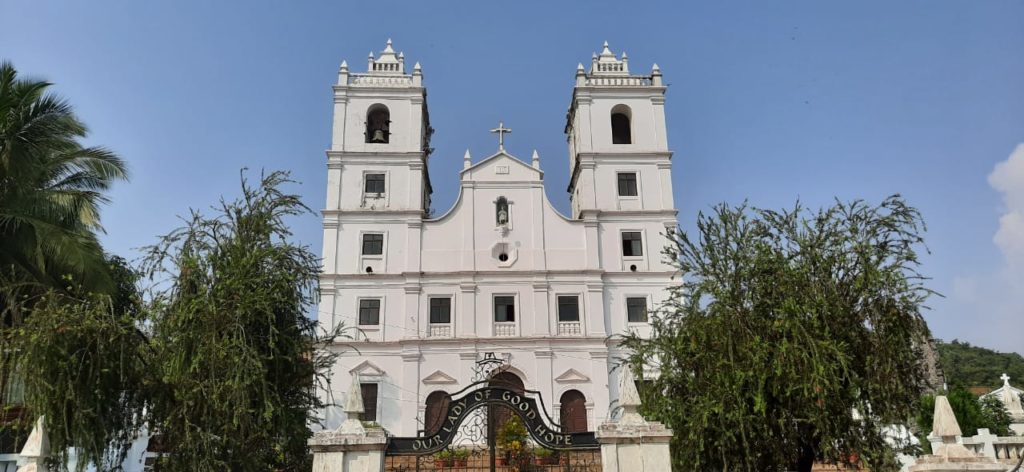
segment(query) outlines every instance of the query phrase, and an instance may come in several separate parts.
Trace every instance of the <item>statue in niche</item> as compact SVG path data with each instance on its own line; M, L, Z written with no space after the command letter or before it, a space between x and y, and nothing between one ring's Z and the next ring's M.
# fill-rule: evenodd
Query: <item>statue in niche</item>
M499 197L496 203L496 222L498 226L507 226L509 221L509 208L507 199L504 197Z

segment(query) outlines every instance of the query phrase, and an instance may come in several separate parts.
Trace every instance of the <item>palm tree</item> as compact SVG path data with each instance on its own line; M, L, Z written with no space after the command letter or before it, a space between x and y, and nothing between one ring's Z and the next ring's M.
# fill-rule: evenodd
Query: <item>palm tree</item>
M100 231L99 206L108 201L104 194L113 181L126 179L127 174L124 162L106 148L83 146L79 141L87 135L87 127L77 118L67 100L46 91L52 85L45 81L19 78L13 64L5 62L0 65L0 287L8 293L37 292L48 289L66 290L71 286L99 292L110 292L113 287L96 233Z

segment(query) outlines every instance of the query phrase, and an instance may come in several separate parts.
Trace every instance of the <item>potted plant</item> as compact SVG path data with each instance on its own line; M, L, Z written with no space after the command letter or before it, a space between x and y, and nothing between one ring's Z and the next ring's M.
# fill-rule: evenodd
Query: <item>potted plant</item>
M435 454L435 467L439 468L446 467L453 467L455 459L454 451L450 449L445 449Z
M517 463L524 455L524 451L528 436L528 432L518 416L512 415L498 430L496 436L496 445L503 452L497 459L502 463L499 465L508 465L511 463Z
M536 465L554 465L558 463L558 459L556 451L544 448L534 448L532 452Z
M466 467L468 464L468 458L471 452L467 449L460 449L462 448L452 450L454 462L454 465L458 467Z

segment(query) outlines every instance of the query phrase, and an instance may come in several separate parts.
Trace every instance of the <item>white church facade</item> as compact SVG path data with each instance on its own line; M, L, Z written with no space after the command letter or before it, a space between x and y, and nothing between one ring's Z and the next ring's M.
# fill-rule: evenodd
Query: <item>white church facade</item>
M459 177L459 194L453 207L430 218L430 160L458 157L430 155L431 129L422 72L418 62L409 73L404 57L388 45L378 56L370 55L367 73L352 73L343 62L334 89L333 136L327 155L327 200L323 215L324 240L319 321L326 329L342 325L358 329L357 339L330 347L342 352L331 372L330 402L342 404L354 376L359 375L364 405L363 420L376 422L395 435L414 436L431 422L427 405L472 383L476 362L489 354L505 361L500 374L526 390L538 391L554 415L572 405L571 429L591 430L608 416L618 383L616 365L621 353L613 336L630 331L649 332L649 310L663 301L674 272L661 255L666 233L677 225L664 111L666 88L656 64L649 75L631 75L627 55L615 56L606 45L587 70L579 65L565 129L569 152L571 216L558 213L545 193L544 173L536 153L528 161L508 154L500 143L496 154L474 161L467 151ZM338 407L325 412L326 428L335 428L346 418ZM508 130L501 124L496 130L500 142Z

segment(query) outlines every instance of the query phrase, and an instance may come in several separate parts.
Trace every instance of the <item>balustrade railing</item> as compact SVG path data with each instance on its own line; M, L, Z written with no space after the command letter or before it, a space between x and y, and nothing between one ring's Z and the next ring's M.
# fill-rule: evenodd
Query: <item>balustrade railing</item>
M452 328L450 324L429 324L428 337L451 337Z
M1020 459L1024 454L1024 437L1018 436L1013 437L1000 437L994 440L993 445L996 457L996 459Z
M494 336L516 336L516 331L515 322L494 322Z
M581 324L578 320L574 322L558 322L557 327L557 334L560 336L576 336L581 335L582 331L581 328Z
M961 438L961 444L967 449L972 452L1006 462L1011 462L1019 460L1024 454L1024 436L999 436L989 433L988 429L983 428L978 430L978 434L971 436L965 436ZM935 438L931 438L933 450L937 445L939 441Z
M652 85L652 81L651 77L639 76L630 76L608 77L592 76L586 78L586 85L591 86L647 86Z
M405 87L413 85L413 76L407 75L385 75L363 74L349 74L349 85L366 86L391 87Z

